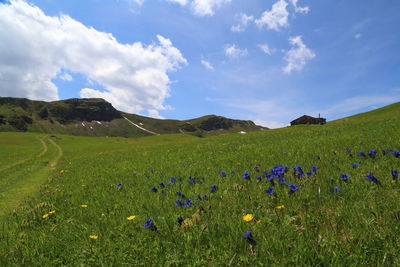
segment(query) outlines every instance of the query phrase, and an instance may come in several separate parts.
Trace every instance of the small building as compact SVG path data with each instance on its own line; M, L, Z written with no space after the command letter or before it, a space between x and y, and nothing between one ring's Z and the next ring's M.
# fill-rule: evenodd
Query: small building
M292 121L291 122L291 126L295 125L306 124L318 124L322 125L326 123L326 118L320 118L322 117L316 118L306 115L304 115Z

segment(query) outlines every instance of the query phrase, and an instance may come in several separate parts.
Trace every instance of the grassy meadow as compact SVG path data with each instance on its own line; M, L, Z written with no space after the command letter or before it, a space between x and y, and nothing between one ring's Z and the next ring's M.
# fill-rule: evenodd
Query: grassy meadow
M400 133L400 103L377 110L321 125L300 126L250 133L245 135L231 134L202 138L181 134L156 136L132 139L122 138L97 138L26 133L0 133L0 266L89 265L94 266L129 265L203 266L226 265L267 265L400 266L400 186L393 171L400 171Z

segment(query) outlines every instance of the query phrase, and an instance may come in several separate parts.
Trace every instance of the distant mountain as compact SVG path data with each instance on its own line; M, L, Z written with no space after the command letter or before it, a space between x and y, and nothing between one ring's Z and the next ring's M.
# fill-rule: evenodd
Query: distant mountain
M231 132L246 132L264 130L269 129L264 127L256 125L253 121L236 120L214 115L210 115L188 120L168 120L156 119L138 115L125 113L117 110L108 102L102 99L95 98L85 99L77 98L50 102L38 101L34 101L23 98L0 97L0 131L22 131L66 134L86 136L139 137L157 134L182 133L186 133L198 136L205 136Z

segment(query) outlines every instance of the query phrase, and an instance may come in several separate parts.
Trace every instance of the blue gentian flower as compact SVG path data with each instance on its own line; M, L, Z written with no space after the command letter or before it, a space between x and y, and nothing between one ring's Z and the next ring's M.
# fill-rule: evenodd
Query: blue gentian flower
M230 174L234 174L235 172L236 171L232 170L231 169Z
M396 158L400 157L400 152L398 151L394 151L393 153Z
M347 182L349 177L349 175L347 174L342 174L341 177L344 182Z
M244 179L250 180L250 173L249 172L245 172L242 176L243 180Z
M118 189L120 189L124 186L122 185L124 184L120 183L118 184L117 185Z
M215 184L212 184L210 190L210 192L216 192L218 188L217 187Z
M360 163L352 163L352 167L355 169L358 168L359 164Z
M183 204L184 207L188 207L191 206L192 202L192 201L189 197Z
M180 224L178 225L182 225L182 224L184 220L180 215L177 219L177 222Z
M332 188L331 187L330 192L337 192L341 191L340 187L336 186Z
M253 246L257 245L256 244L256 241L254 239L252 235L252 232L248 231L249 232L245 232L244 236L243 234L242 237L244 240L245 238L247 242Z
M377 152L376 150L369 150L368 153L369 156L373 158L376 156Z
M261 181L261 176L257 176L256 179L260 181Z
M285 184L286 182L286 178L282 177L278 179L278 182L281 184Z
M162 188L166 187L165 186L164 182L159 182L160 187Z
M148 219L144 224L144 228L149 229L153 231L156 231L157 229L157 228L154 223L152 219Z
M176 192L176 194L174 195L178 196L182 196L184 195L180 192Z
M274 189L274 187L270 187L266 190L265 191L266 193L270 195L273 195Z
M394 181L397 181L398 179L398 171L396 170L391 170L391 173Z
M309 177L314 173L310 172L308 172L306 173L308 177Z
M170 182L173 184L175 184L176 180L175 177L170 177Z
M366 154L363 152L359 152L358 155L364 157L366 157Z
M175 203L175 206L182 206L183 204L181 199L177 199Z
M314 173L315 175L317 171L317 169L320 167L316 166L311 166L311 168Z
M351 149L350 148L346 148L347 153L351 153Z
M380 185L378 184L382 184L381 183L378 179L374 177L373 173L372 172L366 177L366 181L367 180L374 182L374 183Z
M288 193L291 194L292 194L300 188L300 187L294 184L288 184L288 185L290 188Z
M158 190L157 189L157 188L153 186L152 188L151 186L151 191L155 192L156 194Z
M226 177L226 172L225 171L221 171L220 173L221 177Z
M253 169L257 172L261 171L260 170L259 166L254 166L254 168Z
M196 182L196 177L192 178L190 176L189 181L190 182L188 183L193 184Z

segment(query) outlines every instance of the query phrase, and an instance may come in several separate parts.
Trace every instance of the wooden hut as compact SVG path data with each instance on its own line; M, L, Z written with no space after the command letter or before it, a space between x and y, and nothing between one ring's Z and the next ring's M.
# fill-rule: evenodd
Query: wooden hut
M322 125L326 123L326 118L316 118L306 115L304 115L292 121L291 122L291 126L295 125L306 124L318 124Z

